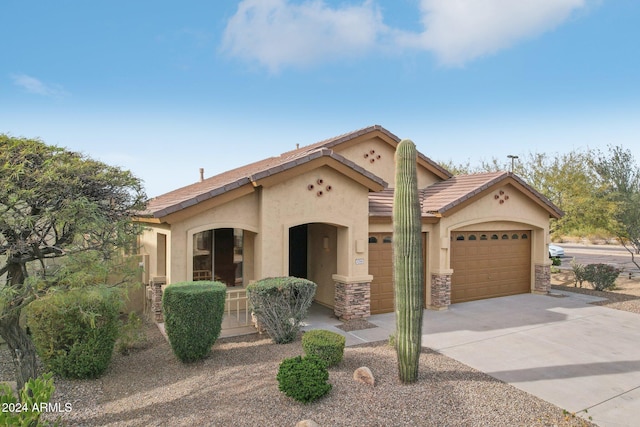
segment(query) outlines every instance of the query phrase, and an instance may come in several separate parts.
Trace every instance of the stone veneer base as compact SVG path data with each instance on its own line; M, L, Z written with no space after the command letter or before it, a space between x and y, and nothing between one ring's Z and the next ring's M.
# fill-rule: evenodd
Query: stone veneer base
M431 303L428 309L439 310L447 309L451 302L451 274L431 274L431 290L430 288Z
M370 282L360 283L350 283L336 282L334 305L334 312L337 317L342 320L348 320L365 318L370 316Z
M535 280L533 293L540 294L546 294L550 291L551 271L551 265L537 264L535 266Z

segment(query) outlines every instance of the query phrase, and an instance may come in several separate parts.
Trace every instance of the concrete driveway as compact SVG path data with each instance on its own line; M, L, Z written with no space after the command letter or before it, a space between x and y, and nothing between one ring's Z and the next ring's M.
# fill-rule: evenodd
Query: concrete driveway
M571 412L592 420L600 426L640 426L640 315L587 304L600 298L565 292L554 291L555 297L527 294L452 305L446 312L425 311L423 344L465 364L488 374ZM377 324L389 315L371 316L370 322Z
M602 298L553 290L553 296L527 294L455 304L445 311L424 310L423 346L428 347L481 371L586 419L590 418L600 426L640 426L640 315L589 304ZM327 329L345 335L347 346L388 339L395 331L395 313L370 316L367 320L378 327L345 333L335 326L339 323L330 309L313 305L306 329Z

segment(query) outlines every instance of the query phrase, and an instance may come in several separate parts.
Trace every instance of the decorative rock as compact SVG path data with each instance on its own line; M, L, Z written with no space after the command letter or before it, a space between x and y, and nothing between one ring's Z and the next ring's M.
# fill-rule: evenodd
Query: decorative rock
M354 371L353 377L355 381L372 386L376 385L375 384L375 379L371 371L368 367L360 367Z
M299 421L296 425L295 427L319 427L319 425L314 421L310 419L306 419L308 420Z

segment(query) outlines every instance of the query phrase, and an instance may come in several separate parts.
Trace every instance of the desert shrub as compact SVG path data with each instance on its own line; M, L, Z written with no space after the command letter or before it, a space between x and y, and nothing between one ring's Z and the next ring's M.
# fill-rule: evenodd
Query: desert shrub
M118 352L123 355L128 355L133 350L145 347L147 343L147 337L144 328L143 322L140 316L134 312L130 312L126 320L121 326L116 346Z
M120 292L116 290L102 287L94 287L54 293L34 301L27 307L27 321L37 352L47 368L60 376L68 378L96 378L104 372L111 360L115 342L119 332L119 310L122 304Z
M40 416L47 408L43 406L47 405L55 389L52 377L52 373L47 373L39 377L26 382L23 389L19 393L19 400L14 394L10 386L5 383L0 385L0 404L3 408L0 412L0 426L38 426L51 425L48 423L43 423L39 420ZM68 402L63 409L69 409L66 405L72 405Z
M175 355L183 362L192 362L206 357L210 352L213 345L220 335L226 296L226 284L219 282L200 281L196 282L184 282L172 284L165 288L162 299L166 332Z
M259 322L265 329L275 343L288 343L295 339L314 297L317 285L309 280L292 277L263 278L247 287L247 295L252 309Z
M577 262L576 261L574 257L571 262L572 271L574 275L574 286L578 286L578 283L581 288L583 283L586 279L587 281L585 267L584 265Z
M552 265L555 266L560 266L562 264L562 260L558 257L553 257L551 258L552 262Z
M276 377L279 384L279 390L289 397L306 404L316 400L328 393L333 386L327 382L329 376L326 362L315 356L307 356L305 357L297 356L295 357L286 359L281 363Z
M344 354L345 342L345 337L337 333L326 330L312 330L305 333L302 337L302 346L307 356L312 355L317 357L325 361L329 367L334 366L341 362Z
M598 263L600 264L588 264L585 268L585 279L590 282L595 289L601 291L607 290L613 287L617 278L622 271L616 267L606 264Z

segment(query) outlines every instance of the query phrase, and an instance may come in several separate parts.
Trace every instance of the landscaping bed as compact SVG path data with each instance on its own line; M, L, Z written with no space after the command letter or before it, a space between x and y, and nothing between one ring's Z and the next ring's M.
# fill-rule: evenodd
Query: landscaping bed
M370 425L374 426L455 425L465 426L486 425L591 425L578 418L574 418L557 407L438 353L425 349L421 357L421 370L418 384L401 385L397 378L397 368L394 351L386 342L346 348L343 361L330 371L331 391L317 402L305 406L279 393L276 378L279 364L284 358L302 354L300 338L291 344L277 345L264 336L252 335L219 340L214 346L211 356L202 361L187 365L180 363L172 353L169 345L155 325L146 325L149 342L147 347L125 356L116 353L105 375L97 380L72 381L56 379L56 391L51 402L72 403L72 412L60 414L65 424L95 426L211 425L230 426L234 425L291 426L304 419L312 419L322 426ZM376 378L375 388L353 381L353 371L361 366L368 366ZM0 381L13 379L9 364L1 364ZM50 420L59 414L49 414Z
M573 274L569 271L554 273L551 278L552 289L562 290L605 298L607 300L591 303L594 305L598 305L630 312L640 314L640 278L635 278L630 279L624 276L616 278L615 288L607 291L598 291L592 288L587 282L583 283L583 287L576 287L573 278Z

